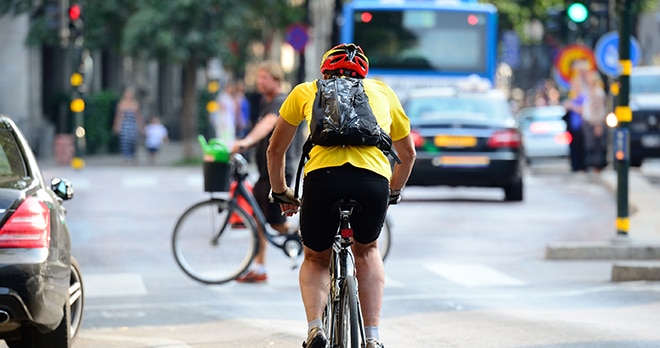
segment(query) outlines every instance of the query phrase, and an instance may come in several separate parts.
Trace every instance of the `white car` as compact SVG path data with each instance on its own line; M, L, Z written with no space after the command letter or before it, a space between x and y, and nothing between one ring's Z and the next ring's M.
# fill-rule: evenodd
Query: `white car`
M566 123L563 118L567 111L563 106L539 106L523 108L517 114L517 119L519 123L519 128L522 134L523 140L524 153L528 164L530 164L535 160L553 158L567 158L569 155L569 145L571 141L571 136L567 131Z

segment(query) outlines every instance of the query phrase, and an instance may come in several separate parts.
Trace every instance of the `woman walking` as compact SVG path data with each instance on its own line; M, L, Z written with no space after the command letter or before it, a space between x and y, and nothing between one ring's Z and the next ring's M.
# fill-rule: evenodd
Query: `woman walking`
M120 152L126 164L134 164L137 162L136 157L136 152L139 134L143 132L145 124L143 117L142 117L139 103L135 97L135 90L131 87L127 87L124 92L117 106L113 127L113 132L119 136Z

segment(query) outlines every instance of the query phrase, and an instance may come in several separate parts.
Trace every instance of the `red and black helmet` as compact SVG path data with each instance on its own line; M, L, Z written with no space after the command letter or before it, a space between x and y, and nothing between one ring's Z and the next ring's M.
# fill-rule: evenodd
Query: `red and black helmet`
M369 62L361 47L351 43L347 44L340 44L327 51L323 56L320 70L322 74L331 73L337 73L341 75L352 76L363 78L365 78L369 69Z

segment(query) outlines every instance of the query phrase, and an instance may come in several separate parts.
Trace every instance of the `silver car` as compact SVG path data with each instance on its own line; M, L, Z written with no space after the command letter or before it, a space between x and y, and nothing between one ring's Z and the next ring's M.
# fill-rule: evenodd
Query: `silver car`
M571 141L571 135L567 132L566 123L562 118L566 113L566 109L562 106L535 106L521 109L517 114L517 119L519 123L519 128L522 134L523 140L524 153L528 164L531 164L534 160L552 158L567 158L569 155L569 145Z

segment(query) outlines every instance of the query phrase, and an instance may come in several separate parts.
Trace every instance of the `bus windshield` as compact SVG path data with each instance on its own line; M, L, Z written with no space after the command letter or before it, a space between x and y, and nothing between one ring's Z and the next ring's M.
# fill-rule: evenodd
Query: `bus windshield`
M487 54L488 16L484 13L464 11L440 11L428 9L379 9L377 10L358 10L353 13L354 42L362 47L369 58L371 69L380 70L416 71L430 73L475 73L488 74Z

